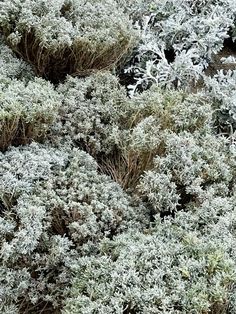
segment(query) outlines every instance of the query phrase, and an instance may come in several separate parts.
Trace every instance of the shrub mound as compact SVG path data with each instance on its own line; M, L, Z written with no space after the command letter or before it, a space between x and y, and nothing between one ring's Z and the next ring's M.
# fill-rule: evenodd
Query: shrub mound
M99 174L97 170L97 165L93 158L83 151L76 150L72 152L60 150L36 143L22 147L13 147L4 153L0 153L0 233L1 237L0 246L0 279L2 287L0 294L1 303L0 308L2 313L12 304L19 304L17 311L23 312L28 308L29 313L35 313L39 303L47 303L55 308L61 305L61 299L68 291L63 290L70 285L73 276L69 265L83 253L83 246L87 246L87 250L96 251L96 244L104 237L111 237L130 227L140 229L148 225L148 216L141 204L136 207L131 198L122 190L120 186L105 175Z
M178 135L174 134L169 134L165 140L165 149L162 155L156 156L153 161L154 165L153 168L145 172L140 181L139 189L142 195L149 200L156 212L163 212L172 213L179 209L183 209L191 202L199 204L205 199L208 193L212 193L212 197L219 196L230 195L234 184L235 170L235 151L230 151L227 140L208 134L200 137L197 132L193 135L187 132L183 132Z
M8 77L12 79L14 79L29 80L34 78L33 69L30 67L31 66L21 59L17 58L11 49L6 45L1 37L0 38L0 76Z
M196 229L196 225L190 228L186 220L192 220L189 215L183 213L174 221L164 221L156 220L154 229L149 229L148 234L137 232L123 233L112 241L106 240L102 241L99 247L100 253L96 256L88 256L80 258L72 267L75 277L71 291L71 295L67 300L63 314L71 314L84 313L88 314L97 313L140 313L174 313L178 314L201 313L226 313L228 303L230 296L229 290L235 279L235 261L230 256L228 242L222 242L221 235L215 234L208 230L208 234L203 235ZM210 226L218 231L222 228L207 221Z
M59 85L57 90L61 97L62 101L59 111L58 122L54 127L54 136L60 135L63 142L70 142L74 145L84 149L94 156L100 153L108 153L114 149L115 145L110 139L118 122L127 118L127 104L129 100L127 99L125 88L120 85L117 78L109 72L101 72L85 78L79 79L68 76L65 82Z
M135 40L136 36L132 29L132 24L114 0L107 0L99 1L95 0L85 1L76 0L44 1L29 0L17 1L5 0L1 2L0 19L0 29L12 49L34 66L37 74L53 81L58 81L64 78L66 74L83 75L89 74L93 71L109 68L113 65L117 63L133 44Z
M33 139L38 140L42 140L45 136L50 125L57 115L57 111L60 101L57 93L50 83L38 78L26 82L1 76L0 79L0 150L4 150L11 145L19 145L28 143Z
M145 171L153 168L155 156L164 154L168 134L173 136L185 131L191 133L198 132L203 135L212 132L213 114L211 104L203 94L187 94L182 91L174 91L170 89L164 90L156 86L147 91L130 99L126 98L124 104L119 108L124 116L118 120L109 135L109 142L116 144L116 149L107 156L103 156L101 163L110 175L125 188L135 188L140 180L140 177Z

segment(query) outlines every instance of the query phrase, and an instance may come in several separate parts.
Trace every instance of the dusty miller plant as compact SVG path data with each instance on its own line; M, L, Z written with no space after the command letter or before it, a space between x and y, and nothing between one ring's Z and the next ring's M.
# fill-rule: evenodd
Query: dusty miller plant
M136 91L141 91L149 87L153 83L161 85L179 87L187 89L191 88L203 74L203 70L207 67L213 55L220 51L223 46L224 39L228 37L229 28L234 25L235 8L232 1L208 1L207 3L202 1L188 1L184 0L174 1L168 1L164 0L148 2L143 10L139 23L142 33L142 37L138 49L130 63L130 67L126 68L125 72L129 72L133 73L136 83L129 84L130 95L133 96ZM188 83L192 80L192 84Z

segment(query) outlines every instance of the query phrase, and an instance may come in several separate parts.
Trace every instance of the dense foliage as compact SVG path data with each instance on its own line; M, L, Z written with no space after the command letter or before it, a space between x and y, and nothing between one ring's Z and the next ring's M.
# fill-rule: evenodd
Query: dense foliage
M7 314L61 313L66 314L207 314L236 314L236 83L236 10L234 0L137 0L87 0L0 0L0 313Z
M107 68L118 62L123 55L134 43L137 35L132 30L131 22L114 0L103 0L102 2L95 0L86 1L76 0L63 0L43 1L21 0L19 1L1 1L0 24L0 28L9 45L21 56L22 56L35 67L36 72L44 77L53 81L57 81L69 73L83 75L88 74L92 71Z

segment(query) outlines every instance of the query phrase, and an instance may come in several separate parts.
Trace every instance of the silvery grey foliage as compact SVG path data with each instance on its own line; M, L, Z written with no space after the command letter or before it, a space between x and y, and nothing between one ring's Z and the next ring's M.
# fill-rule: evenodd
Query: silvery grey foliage
M31 67L27 63L20 59L15 56L10 48L6 45L1 37L0 38L0 76L2 76L26 80L33 79L33 71Z
M71 291L71 295L67 300L63 313L67 314L78 313L125 313L163 313L202 313L212 311L216 313L225 313L230 295L229 288L235 279L235 262L230 256L230 241L224 243L220 233L216 235L214 228L219 232L220 226L207 221L212 228L207 234L203 234L194 226L190 227L186 220L191 220L191 214L181 213L174 221L156 221L155 228L147 230L147 234L136 232L124 233L117 237L113 241L103 240L100 245L100 252L98 256L86 256L81 258L73 264L72 268L76 274ZM227 231L227 223L220 223L223 228ZM226 203L224 209L229 210Z
M0 19L0 28L9 45L35 67L36 73L54 81L59 80L67 74L78 74L82 75L89 74L93 71L111 67L118 62L123 55L134 45L137 35L132 29L132 23L115 0L105 0L101 1L93 0L88 1L72 0L61 0L45 1L25 0L21 1L1 0Z
M28 82L10 78L5 76L0 76L0 132L0 150L4 150L9 146L23 144L29 142L33 139L43 139L48 131L49 126L53 121L55 119L60 102L59 96L52 85L44 80L36 77Z
M4 153L0 153L0 181L1 201L5 203L6 207L7 207L8 200L15 199L25 193L31 193L39 182L49 179L53 172L59 171L60 167L64 167L67 162L67 154L48 146L41 145L34 142L28 146L12 147Z
M67 154L52 148L37 144L33 142L30 146L12 148L0 156L0 202L1 206L0 229L1 239L0 244L1 268L0 287L1 310L5 311L18 303L19 299L23 301L31 300L31 303L35 303L43 294L45 298L50 295L50 289L47 282L48 278L47 274L48 263L57 265L60 261L56 262L57 252L50 252L52 243L54 237L46 232L49 226L47 219L48 215L43 200L38 197L34 194L43 180L49 180L50 176L66 165L67 159ZM32 271L38 273L39 277L37 280L32 275ZM60 251L60 243L58 243L57 251ZM55 289L55 285L52 284L52 290Z
M213 113L211 101L206 96L203 92L195 93L188 93L181 90L179 92L172 89L163 89L155 85L140 95L136 95L129 103L131 114L130 120L133 119L133 123L135 126L145 118L152 117L157 120L156 126L160 128L161 131L168 130L178 133L182 131L188 131L192 133L195 131L206 133L211 132L212 126L212 115ZM148 135L151 139L151 134ZM130 112L128 112L129 116Z
M107 176L98 172L98 165L92 157L83 151L78 150L74 150L70 157L71 158L67 167L56 174L49 180L42 184L43 188L38 191L40 197L43 199L48 211L52 212L52 223L59 234L67 233L69 237L73 240L75 244L80 245L88 241L96 242L105 236L111 237L118 232L130 226L134 228L139 228L148 224L147 216L148 210L141 206L135 206L131 199L121 188L118 184L114 182Z
M222 196L227 195L232 192L231 189L235 174L235 152L229 149L227 140L213 135L208 134L202 136L197 133L191 134L187 132L177 134L168 134L165 139L165 148L163 154L155 157L154 162L154 168L146 172L142 177L139 188L141 192L149 201L157 212L167 211L173 212L186 206L190 202L194 202L201 203L206 197L209 191L211 191L211 197Z
M136 61L126 68L125 72L133 72L136 79L136 83L129 86L131 97L137 91L148 88L153 83L166 86L172 86L190 89L192 85L202 76L204 70L208 65L213 55L220 51L223 46L224 39L228 37L229 28L234 25L235 7L231 0L220 1L187 1L185 0L173 1L160 0L162 1L153 1L147 4L140 19L140 25L142 32L142 38L138 47L138 52L135 57ZM192 84L189 84L191 80Z
M0 258L3 275L0 279L1 285L1 293L0 297L3 308L20 301L19 310L20 312L28 302L32 306L41 301L49 302L57 307L64 292L64 288L69 285L71 278L71 273L69 266L73 260L80 252L83 244L93 242L92 246L104 237L111 237L130 227L140 229L148 226L148 211L140 205L135 205L130 197L122 190L120 186L105 175L98 172L98 166L93 158L85 152L76 149L68 153L69 149L60 150L33 142L30 146L12 148L1 154L0 171L0 202L1 206L0 229ZM17 280L6 283L5 278L15 272L20 275L21 286ZM13 288L14 295L10 295Z
M127 110L125 105L128 101L124 87L120 86L117 78L108 72L96 74L84 79L68 77L66 81L58 87L57 91L61 96L62 102L58 124L54 126L56 136L60 133L64 140L71 141L76 145L83 147L92 154L95 154L102 151L108 153L114 146L109 139L110 134L120 120L125 118Z
M9 40L15 42L19 41L25 31L29 31L32 28L44 47L50 47L50 49L55 50L59 47L71 46L74 40L79 40L79 38L85 37L88 43L92 44L105 39L109 43L114 43L118 34L128 32L125 28L126 24L121 24L127 20L122 20L123 16L122 12L112 0L104 0L99 6L97 0L88 1L68 0L50 1L50 2L30 0L16 1L7 0L2 2L0 16L1 28L5 27L2 32L9 32ZM108 13L113 14L110 18L114 17L114 13L117 13L118 17L114 19L112 24L109 22Z
M236 129L236 90L235 86L236 82L236 70L228 70L226 73L222 70L212 77L204 76L204 80L206 87L206 95L211 98L213 103L213 107L215 110L215 114L216 126L221 127L227 132L231 135Z
M200 134L205 135L212 132L212 110L210 102L203 93L193 94L188 94L182 91L174 91L170 89L164 90L156 86L152 86L149 90L137 95L130 100L126 102L126 119L117 124L110 137L118 149L111 158L110 175L126 188L135 188L141 176L145 170L149 170L153 168L153 161L155 156L164 154L167 136L170 138L184 131L191 133L198 131ZM166 185L163 185L164 190Z
M177 314L234 314L236 307L236 148L235 71L219 71L213 78L202 74L221 49L231 27L233 40L235 34L235 0L146 0L130 1L118 0L90 1L68 0L1 0L0 5L0 116L0 175L0 313L7 314L61 313L66 314L156 313ZM115 75L115 64L119 64L120 70L133 73L136 82L130 81L130 96ZM23 58L34 65L34 70L45 78L36 78ZM221 57L222 65L235 62L234 56ZM201 92L193 85L198 79L202 79ZM130 58L130 64L124 68L124 62ZM15 49L16 55L5 44ZM135 41L140 34L140 42Z

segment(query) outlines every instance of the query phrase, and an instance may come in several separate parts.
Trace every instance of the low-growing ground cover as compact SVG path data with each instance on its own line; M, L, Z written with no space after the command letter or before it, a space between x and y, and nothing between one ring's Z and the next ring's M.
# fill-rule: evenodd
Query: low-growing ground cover
M1 0L0 5L0 275L0 313L7 314L151 314L236 314L236 94L235 25L236 11L234 0L195 1L183 0L134 1L112 0L53 0L49 1L19 0Z

